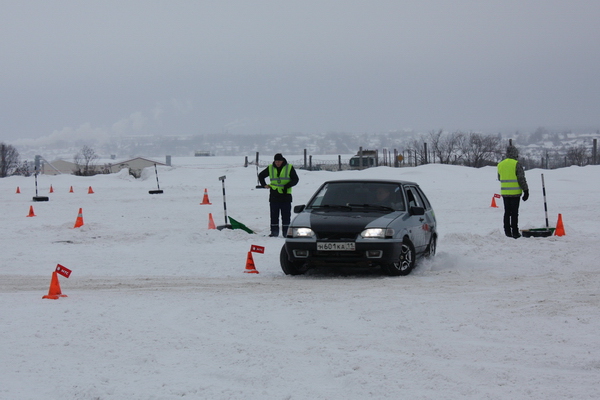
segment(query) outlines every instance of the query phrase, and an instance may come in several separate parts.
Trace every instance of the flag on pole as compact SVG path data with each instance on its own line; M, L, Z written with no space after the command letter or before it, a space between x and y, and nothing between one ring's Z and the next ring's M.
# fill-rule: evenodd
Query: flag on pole
M56 271L58 273L68 279L72 271L69 269L59 264L57 264Z

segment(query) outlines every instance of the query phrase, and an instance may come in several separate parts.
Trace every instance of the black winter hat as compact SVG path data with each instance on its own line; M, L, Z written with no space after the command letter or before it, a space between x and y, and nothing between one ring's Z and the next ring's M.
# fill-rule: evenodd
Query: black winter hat
M276 153L274 157L274 161L283 161L284 159L283 155L280 153Z
M511 145L510 144L507 148L506 155L507 158L518 159L519 154L518 150L515 146Z

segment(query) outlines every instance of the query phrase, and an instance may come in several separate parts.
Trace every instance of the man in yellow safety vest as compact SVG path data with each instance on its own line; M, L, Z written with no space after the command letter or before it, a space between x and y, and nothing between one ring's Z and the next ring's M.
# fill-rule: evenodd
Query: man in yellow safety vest
M521 194L524 202L529 198L529 192L524 170L518 159L518 149L510 144L507 148L506 158L498 164L497 168L498 172L498 179L501 184L501 193L504 204L504 212L503 223L505 235L516 239L521 237L518 226L518 214Z
M291 218L292 189L291 188L297 184L299 180L298 176L293 166L287 162L280 152L274 155L274 162L262 171L258 176L259 181L262 186L266 188L270 188L269 200L270 208L270 237L275 237L279 236L279 216L281 213L282 236L286 237ZM268 176L270 180L270 184L266 184L265 180Z

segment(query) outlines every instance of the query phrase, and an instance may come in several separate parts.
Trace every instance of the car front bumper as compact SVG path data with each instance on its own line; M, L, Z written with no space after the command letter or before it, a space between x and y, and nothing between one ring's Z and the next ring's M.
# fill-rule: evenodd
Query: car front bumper
M293 239L287 238L285 245L289 260L295 263L307 263L312 266L340 266L364 268L379 266L383 264L390 263L398 260L400 255L401 241L396 239L369 239L357 240L355 243L355 250L351 251L329 251L317 250L317 242L313 240L297 239Z

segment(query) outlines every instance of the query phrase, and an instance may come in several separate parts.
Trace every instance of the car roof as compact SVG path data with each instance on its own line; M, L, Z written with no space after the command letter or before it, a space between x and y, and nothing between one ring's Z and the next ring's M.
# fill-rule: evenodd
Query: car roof
M406 185L411 185L420 186L415 182L402 180L386 179L339 179L337 180L329 180L323 183L325 184L330 183L363 183L367 182L376 183L388 183Z

